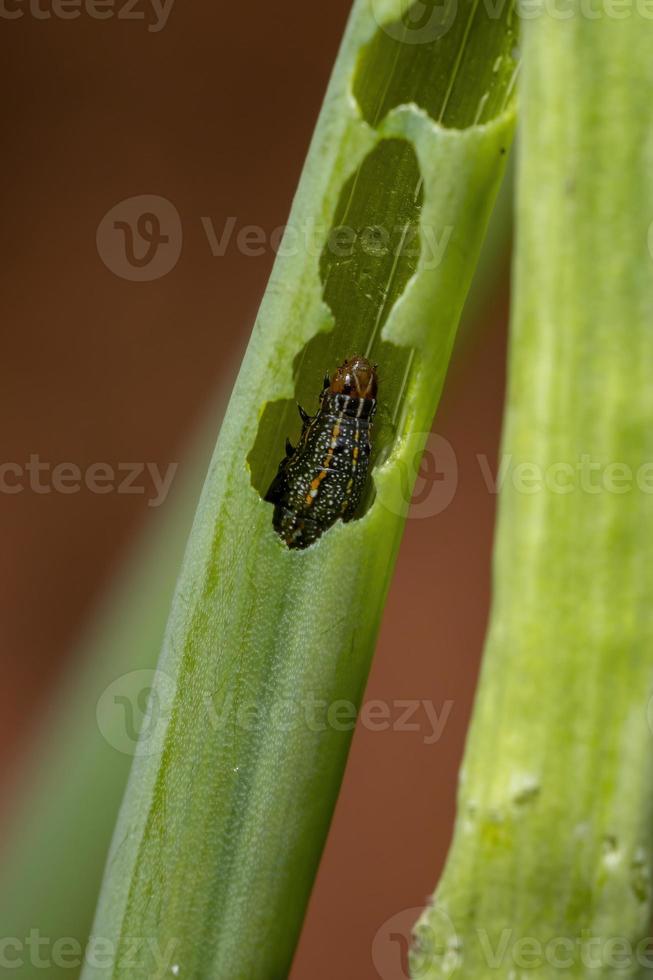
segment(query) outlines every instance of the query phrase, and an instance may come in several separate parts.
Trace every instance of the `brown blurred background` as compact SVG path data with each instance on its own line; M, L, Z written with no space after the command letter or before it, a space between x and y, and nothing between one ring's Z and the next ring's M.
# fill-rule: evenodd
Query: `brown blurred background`
M2 345L0 397L1 461L25 465L33 454L51 468L66 461L84 470L93 463L180 463L180 480L186 446L220 387L228 393L272 264L271 248L256 257L239 252L234 238L244 225L259 225L268 235L285 221L350 5L338 0L326 7L287 0L277 4L173 3L165 26L151 4L138 0L130 19L98 19L83 10L77 19L64 20L47 0L11 0L0 15L5 42L2 223ZM456 776L471 704L487 614L495 496L488 492L476 454L496 458L503 396L507 292L505 280L484 303L483 315L452 368L436 427L455 449L458 466L457 493L441 514L408 522L366 699L425 699L450 711L439 741L427 744L431 729L422 712L420 731L358 731L293 972L294 980L400 978L384 940L384 923L399 912L423 905L443 864L453 821ZM142 476L143 494L38 493L26 486L20 493L1 492L2 586L0 593L4 679L0 725L0 782L5 810L12 802L20 770L82 628L92 616L95 603L154 516L152 483ZM96 246L96 230L107 210L129 197L158 194L175 204L183 226L182 256L169 274L149 283L122 279L103 264ZM236 218L234 237L222 257L212 255L202 218L220 234L228 218Z

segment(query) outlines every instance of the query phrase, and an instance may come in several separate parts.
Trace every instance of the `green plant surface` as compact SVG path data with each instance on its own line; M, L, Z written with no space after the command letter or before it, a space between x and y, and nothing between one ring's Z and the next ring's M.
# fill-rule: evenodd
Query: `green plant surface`
M461 775L455 839L433 903L418 923L411 973L418 978L637 977L650 974L651 869L653 838L653 736L652 732L653 642L653 277L650 226L653 215L653 24L634 5L624 17L573 4L570 19L540 13L524 23L520 101L515 299L511 331L509 393L500 470L502 481L494 572L494 599L481 679Z
M497 18L479 17L476 3L455 4L467 30L436 33L411 46L417 57L450 58L452 44L457 52L444 83L425 72L426 93L393 69L408 43L400 2L355 3L274 271L228 408L194 523L171 612L141 753L136 758L111 848L84 977L178 976L252 980L286 976L343 772L356 710L362 695L408 502L406 498L436 408L461 310L502 173L513 128L514 37L507 5ZM379 364L380 392L373 481L357 521L336 524L306 551L289 551L272 530L272 506L262 498L284 450L284 439L298 430L295 399L313 412L324 374L351 353L365 353ZM392 106L372 127L362 109L362 99L382 73ZM434 84L446 84L439 104L466 107L457 130L431 117ZM495 110L480 122L467 109L474 103L481 117L489 101ZM378 44L379 32L397 35L394 45ZM459 72L468 52L474 52L467 75Z
M56 702L45 717L3 837L0 865L0 935L24 942L34 930L54 943L62 938L73 941L65 957L50 956L49 964L38 969L42 980L61 980L75 976L87 943L106 857L132 759L129 733L124 729L125 709L118 705L104 717L102 731L98 724L98 705L119 680L122 695L130 695L138 708L146 688L142 672L155 669L179 564L215 436L215 428L224 413L212 405L179 471L184 479L174 482L168 502L120 572L93 617L93 624L81 639L68 676L63 680ZM458 331L465 334L465 350L479 333L484 307L492 298L493 277L506 253L510 223L510 183L506 175L498 196ZM14 980L32 980L33 966L25 958L22 966L11 966Z

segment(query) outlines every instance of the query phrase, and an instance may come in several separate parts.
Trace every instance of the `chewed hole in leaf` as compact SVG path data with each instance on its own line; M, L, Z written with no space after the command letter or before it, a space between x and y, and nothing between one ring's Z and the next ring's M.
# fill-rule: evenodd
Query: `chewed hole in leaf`
M423 182L413 145L404 139L383 139L373 148L343 186L318 263L323 297L335 321L332 330L318 333L294 358L295 398L266 404L253 449L248 459L253 486L264 497L284 454L287 436L295 445L301 426L296 401L312 414L316 411L325 373L332 374L338 365L354 354L364 355L378 365L379 381L378 409L374 427L372 465L388 452L395 437L403 394L414 363L414 350L400 348L381 339L383 326L417 268L421 249L419 224L423 200ZM372 480L359 509L362 514L372 501Z
M504 110L512 95L516 71L515 51L516 35L514 7L510 0L419 0L411 5L406 3L400 18L380 26L370 42L361 50L353 81L353 92L364 119L375 128L394 107L414 103L445 127L461 129L490 121Z

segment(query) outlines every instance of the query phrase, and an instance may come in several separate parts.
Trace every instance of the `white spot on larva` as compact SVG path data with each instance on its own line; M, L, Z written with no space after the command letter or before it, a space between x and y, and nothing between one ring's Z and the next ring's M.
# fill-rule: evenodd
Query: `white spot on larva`
M175 964L171 966L171 972L174 976L178 976L180 972L180 968L178 964Z

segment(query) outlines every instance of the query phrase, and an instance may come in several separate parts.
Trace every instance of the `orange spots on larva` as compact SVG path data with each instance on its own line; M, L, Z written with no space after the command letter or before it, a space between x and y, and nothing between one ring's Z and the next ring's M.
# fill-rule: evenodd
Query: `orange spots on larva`
M320 409L313 418L300 408L302 430L296 447L287 443L286 457L282 461L266 495L266 500L274 504L273 527L289 547L303 549L310 545L340 517L345 521L351 520L361 497L367 473L371 448L370 433L376 409L377 378L376 366L356 355L344 362L322 388Z

